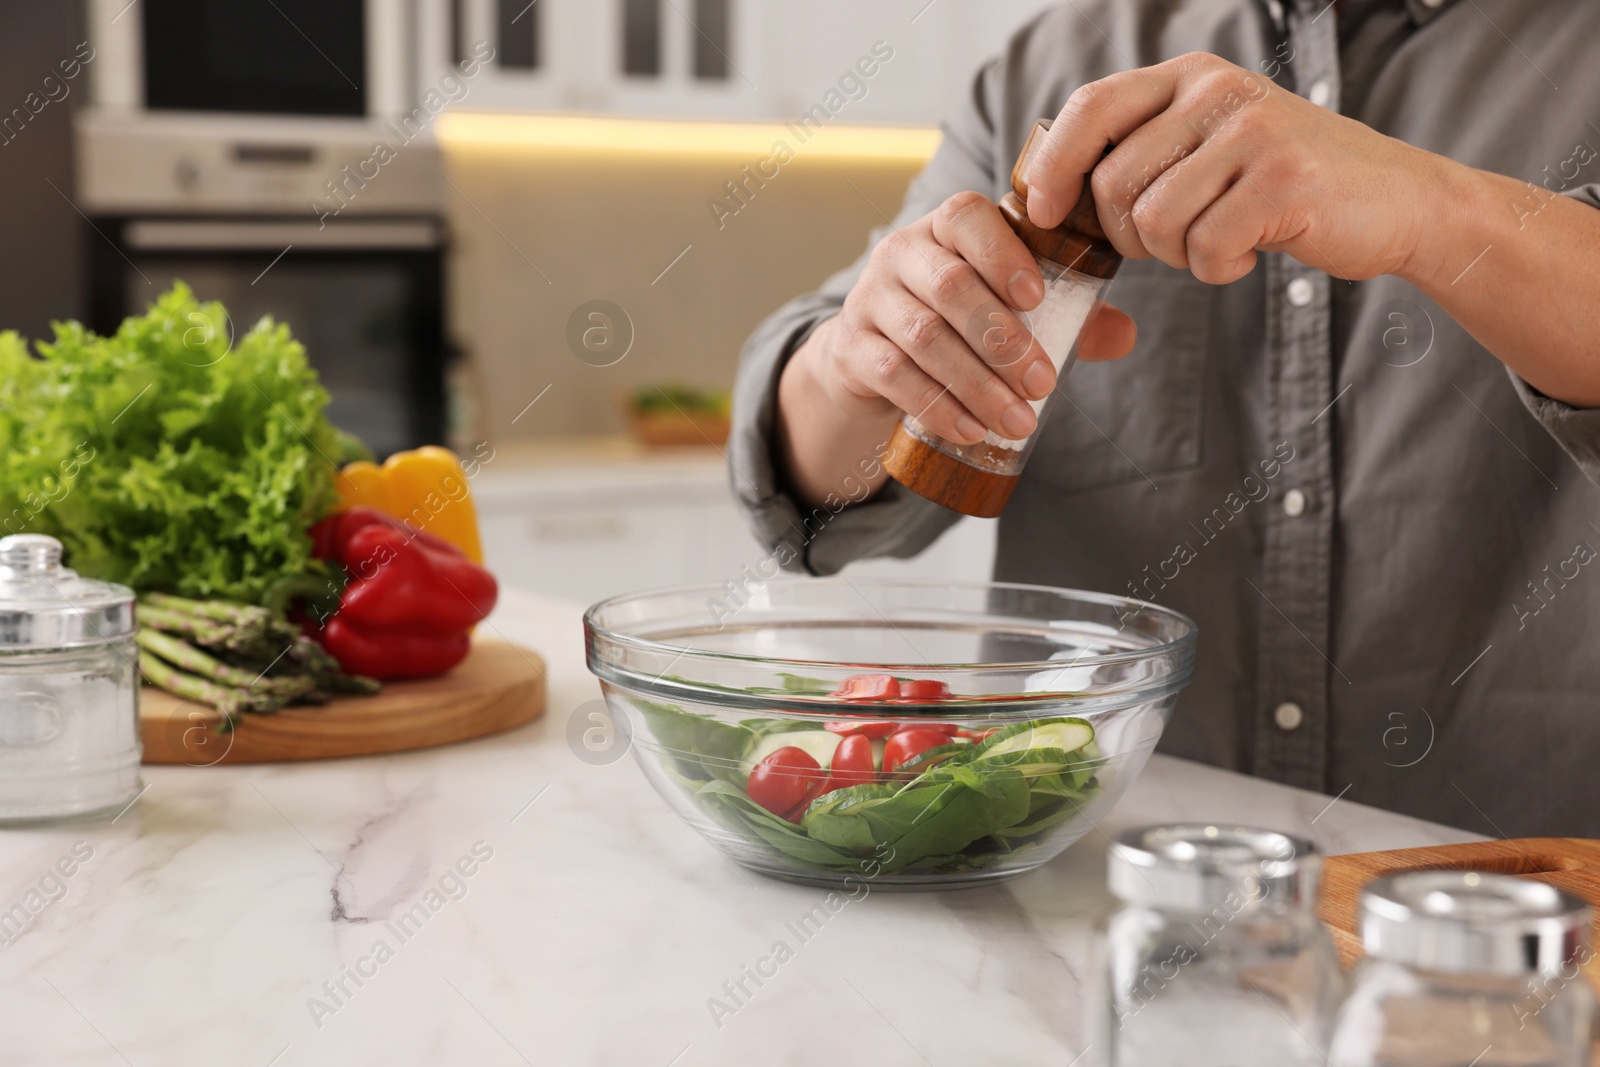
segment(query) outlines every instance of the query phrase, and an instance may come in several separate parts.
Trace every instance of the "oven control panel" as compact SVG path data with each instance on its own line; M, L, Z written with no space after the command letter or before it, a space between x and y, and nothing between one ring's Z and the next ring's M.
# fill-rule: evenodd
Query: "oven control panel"
M167 214L300 215L318 221L334 216L436 214L442 205L442 166L439 148L429 132L409 130L404 123L269 117L107 113L87 109L76 117L78 206L91 215Z

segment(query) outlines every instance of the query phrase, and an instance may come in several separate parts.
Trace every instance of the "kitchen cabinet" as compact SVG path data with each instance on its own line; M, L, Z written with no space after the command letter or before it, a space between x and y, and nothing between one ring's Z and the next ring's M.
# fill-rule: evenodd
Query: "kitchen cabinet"
M1000 51L1009 35L1050 0L896 0L864 4L857 0L525 0L423 0L419 25L419 85L432 86L448 73L452 60L487 44L496 54L472 84L471 107L531 111L586 111L627 114L752 119L795 118L836 93L831 109L841 122L936 123L960 100L980 63ZM894 57L863 84L852 70L881 41Z
M739 581L746 575L772 574L771 554L751 535L745 514L734 501L723 459L711 449L653 455L620 447L620 457L587 459L569 452L557 459L544 449L530 461L526 449L520 457L503 448L473 482L487 563L504 585L588 604L611 595L649 587ZM866 560L847 567L847 574L987 580L992 567L994 523L966 519L916 560Z

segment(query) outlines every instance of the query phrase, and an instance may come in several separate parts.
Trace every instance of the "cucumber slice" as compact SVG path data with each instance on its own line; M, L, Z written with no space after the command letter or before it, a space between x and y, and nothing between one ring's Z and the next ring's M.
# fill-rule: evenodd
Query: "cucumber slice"
M1037 778L1049 775L1055 775L1073 768L1082 758L1055 748L1030 748L997 753L986 753L971 761L975 768L1003 767L1016 770L1026 778Z
M963 743L952 743L937 746L920 753L891 772L891 776L900 780L908 780L933 767L952 759L964 761L971 758L973 746Z
M866 783L830 791L814 800L808 807L803 818L808 820L817 815L834 814L844 814L866 802L886 799L899 791L897 786L879 783Z
M872 824L859 816L892 800L897 791L894 786L877 783L869 783L833 791L813 801L802 819L802 830L813 839L834 848L864 851L871 850L878 844Z
M977 746L976 754L979 759L1033 749L1051 749L1070 754L1093 742L1094 729L1086 721L1076 718L1057 718L1020 723L992 736Z
M841 739L838 735L821 728L773 731L760 736L745 754L742 769L746 777L760 761L778 749L791 746L800 748L812 756L824 769L828 768Z

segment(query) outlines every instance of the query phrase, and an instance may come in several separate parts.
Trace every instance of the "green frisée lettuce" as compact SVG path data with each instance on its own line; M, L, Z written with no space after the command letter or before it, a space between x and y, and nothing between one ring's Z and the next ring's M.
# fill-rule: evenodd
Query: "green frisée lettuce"
M732 724L666 704L634 699L673 777L720 826L783 855L801 868L858 873L867 858L882 872L953 873L981 870L1039 842L1076 816L1100 788L1094 774L1104 765L1090 724L1078 718L1043 719L1006 728L974 743L957 740L921 753L885 779L827 790L787 818L755 803L744 784L759 761L789 745L809 754L826 771L839 737L808 721L755 718Z
M0 525L5 533L47 533L64 543L67 563L85 575L126 583L138 589L257 604L288 575L321 574L308 531L336 502L334 456L342 454L338 436L324 415L329 398L287 327L265 319L254 325L232 323L219 303L200 303L181 282L157 300L146 315L127 318L113 337L100 337L76 322L56 323L54 341L38 343L36 359L16 333L0 333Z

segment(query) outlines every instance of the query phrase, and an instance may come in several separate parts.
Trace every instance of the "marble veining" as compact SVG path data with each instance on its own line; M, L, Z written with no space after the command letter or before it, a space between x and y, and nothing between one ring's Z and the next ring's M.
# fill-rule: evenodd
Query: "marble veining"
M1195 818L1255 822L1309 835L1331 852L1449 843L1476 836L1363 807L1349 794L1338 801L1158 756L1099 830L1043 869L1002 885L939 895L869 892L831 909L826 891L768 881L725 862L654 795L630 759L596 768L579 761L566 746L566 717L597 690L584 668L577 607L508 593L487 630L539 649L550 662L550 714L541 722L497 738L393 757L231 768L146 767L147 793L117 821L0 832L0 1066L109 1067L522 1064L687 1067L716 1064L1065 1065L1081 1052L1079 1013L1092 923L1107 904L1102 872L1107 837L1129 824ZM76 848L82 853L70 876L51 873Z

